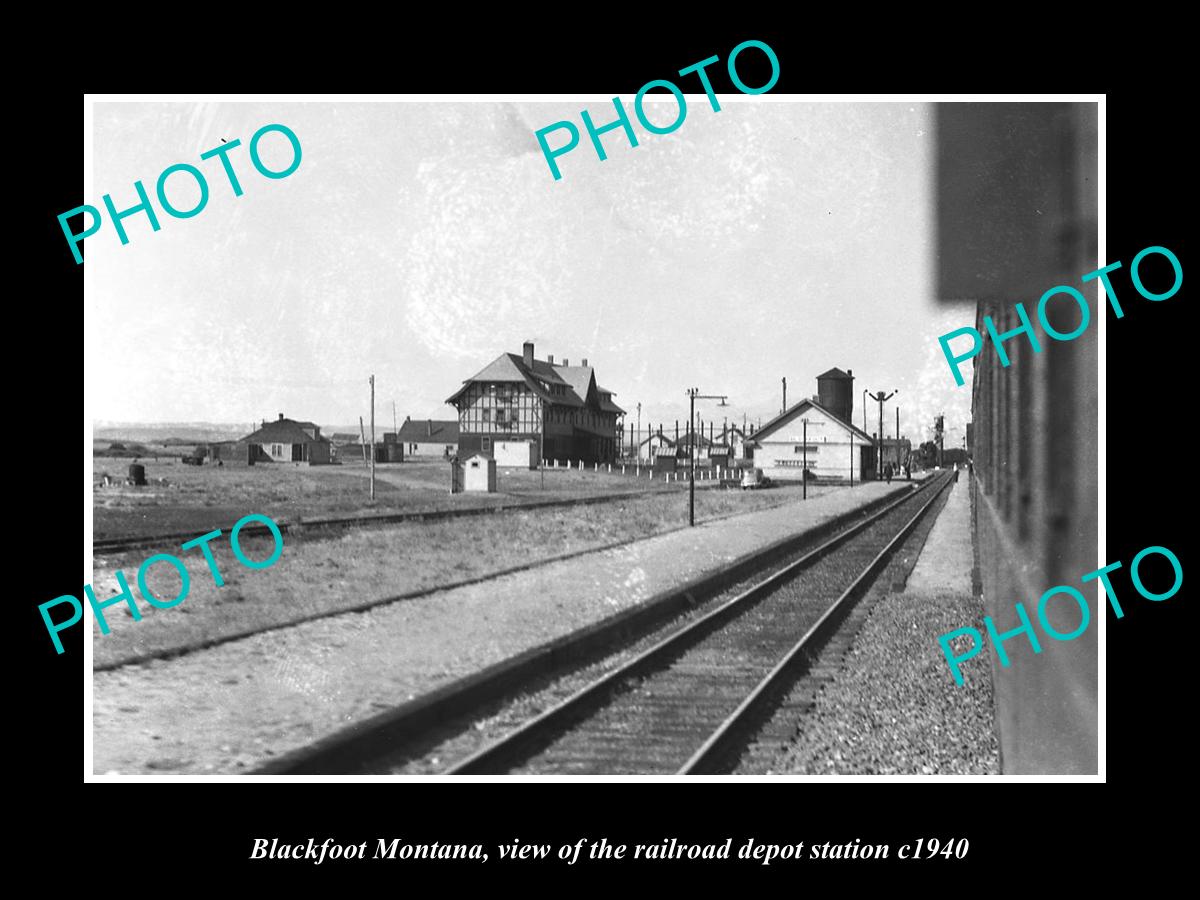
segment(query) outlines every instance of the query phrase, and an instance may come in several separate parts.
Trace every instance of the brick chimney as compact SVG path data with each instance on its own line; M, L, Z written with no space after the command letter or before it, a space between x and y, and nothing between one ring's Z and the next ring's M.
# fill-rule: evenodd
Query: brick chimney
M534 360L534 344L530 341L525 341L523 347L523 361L526 368L532 369Z
M566 358L564 358L562 364L564 367L569 366L569 360Z
M432 420L427 418L427 436L432 436Z
M588 362L587 358L583 358L581 364L584 368L588 366Z
M553 355L548 355L547 359L548 363L552 366L554 365L554 359Z
M278 420L281 421L284 419L284 415L282 412L278 413Z

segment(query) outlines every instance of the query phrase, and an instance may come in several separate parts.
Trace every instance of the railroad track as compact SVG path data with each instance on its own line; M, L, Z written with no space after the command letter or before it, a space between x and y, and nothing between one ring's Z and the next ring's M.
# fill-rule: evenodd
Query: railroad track
M778 702L811 662L851 608L949 484L953 476L946 474L809 552L796 561L665 638L520 727L445 770L445 774L710 774L730 771Z
M915 484L897 486L897 491L837 515L808 530L781 538L721 569L699 575L591 625L552 640L346 726L315 741L264 761L252 774L402 773L407 774L437 774L448 760L464 758L491 738L500 736L573 693L579 687L694 618L719 605L841 533L870 521L919 488Z

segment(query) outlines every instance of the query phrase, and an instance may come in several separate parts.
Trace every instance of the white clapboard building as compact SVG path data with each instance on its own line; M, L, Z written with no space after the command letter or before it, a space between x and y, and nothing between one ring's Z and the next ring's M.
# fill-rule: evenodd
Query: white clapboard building
M781 481L800 481L806 468L817 481L837 482L862 481L864 472L869 480L874 478L874 446L871 436L851 423L853 408L853 375L835 368L818 377L818 398L805 398L765 424L748 439L753 443L753 463L770 479Z

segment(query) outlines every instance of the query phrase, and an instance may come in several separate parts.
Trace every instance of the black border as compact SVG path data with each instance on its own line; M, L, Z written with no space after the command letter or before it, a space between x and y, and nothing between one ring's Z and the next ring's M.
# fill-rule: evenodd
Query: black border
M64 830L65 822L133 857L121 863L145 875L185 871L193 883L313 881L365 872L405 876L411 868L252 864L247 858L255 837L333 837L348 843L385 837L416 841L564 843L582 836L631 843L668 837L701 842L753 836L760 841L833 840L896 841L927 837L971 839L967 863L878 868L772 866L686 867L710 880L814 875L894 878L907 871L936 885L969 867L1021 882L1027 855L1051 853L1068 869L1094 857L1109 840L1109 822L1091 809L1096 800L1064 797L1070 786L775 784L423 784L267 786L83 785L81 774L81 629L68 634L62 658L48 644L35 604L78 589L78 540L65 526L78 509L80 482L58 474L38 451L16 462L40 474L29 478L17 545L31 548L34 558L15 567L28 584L16 592L28 633L22 677L27 761L41 797L33 813L35 830ZM1016 84L958 85L950 72L895 85L888 73L911 61L904 48L888 58L846 53L836 69L812 51L823 35L797 28L724 28L725 35L649 37L624 24L584 42L579 33L469 47L460 40L407 40L390 56L368 47L359 67L341 76L340 90L633 94L641 84L754 37L770 43L781 60L781 78L773 93L907 89L1018 90ZM1187 394L1183 292L1165 303L1128 302L1125 320L1108 319L1108 447L1108 559L1127 561L1148 543L1171 547L1188 569L1180 514L1191 456L1176 424ZM32 246L52 289L40 288L21 305L26 329L43 352L28 391L18 393L12 416L41 446L73 460L78 452L76 354L83 361L70 310L82 295L82 267L73 265L54 216L83 202L78 185L81 92L65 90L40 97L32 113L41 135L32 177L19 187L30 191ZM1185 656L1172 646L1187 635L1183 592L1163 604L1127 603L1124 620L1108 619L1108 780L1126 787L1180 768L1178 727L1187 720ZM1182 115L1179 100L1160 90L1108 95L1108 259L1127 262L1145 245L1166 245L1183 261L1184 142L1172 140L1169 125ZM321 64L301 60L285 84L268 85L265 79L217 62L199 79L187 76L155 91L335 90ZM554 880L583 867L510 865L522 881L541 875ZM142 90L132 73L125 84L96 84L98 90ZM589 865L588 880L603 871L625 874L627 865ZM469 870L493 880L506 869L490 865ZM443 863L426 874L456 872Z

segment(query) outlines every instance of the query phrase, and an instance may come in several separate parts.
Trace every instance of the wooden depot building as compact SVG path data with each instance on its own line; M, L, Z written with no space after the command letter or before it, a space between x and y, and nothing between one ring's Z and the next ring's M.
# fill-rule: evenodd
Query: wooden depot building
M818 481L844 482L875 478L875 447L872 437L851 423L853 408L853 374L834 368L818 376L818 396L801 401L766 423L748 439L753 445L754 466L760 468L769 479L780 481L801 480L806 467Z
M571 366L566 358L557 364L551 355L545 361L535 359L533 342L524 342L522 355L503 353L468 380L447 400L459 413L458 457L480 452L490 454L498 465L536 468L540 459L590 463L615 461L622 441L624 411L613 402L614 393L597 384L594 370L584 358L579 366Z

